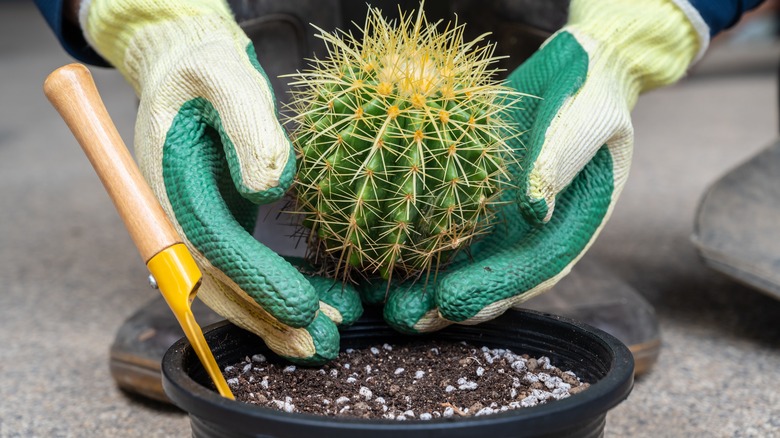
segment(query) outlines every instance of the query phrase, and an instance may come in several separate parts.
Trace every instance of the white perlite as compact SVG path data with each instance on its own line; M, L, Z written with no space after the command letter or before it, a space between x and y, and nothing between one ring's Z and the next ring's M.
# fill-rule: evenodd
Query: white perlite
M523 407L530 407L534 406L538 404L538 402L537 398L532 395L521 400L520 405Z
M350 399L347 397L344 396L337 398L335 402L338 406L339 405L350 402Z
M552 377L545 382L545 386L549 389L555 389L561 387L561 385L566 385L570 387L571 386L563 382L563 380L559 377Z
M266 358L263 354L256 354L251 357L251 361L254 362L261 363L266 362L267 359Z
M375 347L371 347L370 350L372 354L376 355L380 353L380 351L379 349Z
M549 398L553 396L552 393L545 391L537 389L533 389L531 392L531 396L535 397L537 400L541 401L545 401Z
M489 415L494 413L494 409L490 407L485 407L475 413L475 416Z
M395 375L399 375L401 374L405 371L404 368L398 367L394 372Z
M422 420L431 420L433 416L432 415L432 414L425 412L427 413L424 413L420 414L419 419Z
M296 366L294 365L290 365L286 367L283 370L284 373L290 373L295 371L296 370Z
M423 378L425 374L425 372L421 370L417 370L415 373L415 379L419 379L418 380Z
M393 349L394 348L390 345L386 343L384 344L383 345L383 349L385 349L387 351L392 351Z
M368 388L364 386L361 386L359 390L359 394L367 400L371 400L373 396L373 392Z
M523 371L527 368L525 359L520 358L520 359L510 363L512 364L510 365L512 369L518 372L522 372Z
M293 412L295 410L295 406L292 403L292 398L290 397L285 397L284 401L274 399L272 401L277 407L279 409L289 413Z
M458 389L463 390L472 390L476 389L478 386L477 382L470 381L465 378L459 378L458 381Z
M239 382L239 379L237 378L232 378L227 380L228 385L233 386L237 386Z
M476 375L479 377L483 376L485 372L485 370L483 367L479 366L476 370Z
M442 416L446 418L449 418L453 416L454 414L454 408L447 406L443 412Z

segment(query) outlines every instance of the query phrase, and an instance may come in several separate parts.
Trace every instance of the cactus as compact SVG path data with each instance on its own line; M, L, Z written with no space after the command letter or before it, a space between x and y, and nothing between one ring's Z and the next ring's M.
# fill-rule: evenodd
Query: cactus
M294 211L303 215L302 225L309 230L309 257L330 276L350 279L355 268L364 277L407 278L435 272L494 225L499 194L508 181L507 162L513 155L507 143L510 125L501 117L503 110L520 97L495 79L494 46L484 40L486 34L471 42L464 42L462 23L429 23L420 6L418 13L402 14L398 21L387 21L377 9L370 8L360 40L345 32L330 33L318 29L329 50L326 59L312 59L310 69L294 74L291 122L295 127L292 137L298 159Z

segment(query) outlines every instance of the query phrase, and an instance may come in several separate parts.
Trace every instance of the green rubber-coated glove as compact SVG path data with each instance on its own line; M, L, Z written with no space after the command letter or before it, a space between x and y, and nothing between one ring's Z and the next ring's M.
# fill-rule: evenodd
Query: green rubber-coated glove
M549 289L567 273L591 245L607 220L627 178L633 145L633 130L629 113L641 92L673 82L680 78L708 42L706 27L693 9L671 0L572 0L569 23L553 36L526 62L509 76L508 85L518 91L539 97L524 99L508 112L522 134L511 145L518 153L519 163L510 169L515 189L504 191L498 223L488 237L472 246L469 257L464 256L440 273L435 282L391 285L384 308L385 319L399 331L414 333L436 330L453 323L475 324L494 318L513 306ZM379 283L364 290L364 301L377 302L385 298L386 284Z
M237 24L223 0L85 0L80 11L81 26L89 43L125 76L141 98L135 133L135 149L139 167L205 275L198 296L211 308L234 323L261 336L273 351L298 363L320 363L337 356L339 343L337 324L351 324L363 311L356 290L319 278L307 279L292 265L252 237L258 205L279 200L293 181L295 166L291 143L277 120L273 94L250 41Z

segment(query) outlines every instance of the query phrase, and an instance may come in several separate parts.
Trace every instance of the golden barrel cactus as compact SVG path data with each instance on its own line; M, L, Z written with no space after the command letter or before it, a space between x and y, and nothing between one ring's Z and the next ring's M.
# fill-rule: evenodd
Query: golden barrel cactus
M513 158L506 141L513 135L501 112L520 97L495 79L494 46L484 41L485 35L472 42L463 41L464 24L429 23L421 10L390 22L376 9L370 9L360 39L347 32L328 33L318 29L329 50L326 59L313 59L308 70L294 74L291 120L295 127L292 137L298 159L294 211L303 215L303 226L308 229L310 258L332 277L348 279L357 270L361 276L405 279L435 272L494 225L499 193L508 181L506 163Z

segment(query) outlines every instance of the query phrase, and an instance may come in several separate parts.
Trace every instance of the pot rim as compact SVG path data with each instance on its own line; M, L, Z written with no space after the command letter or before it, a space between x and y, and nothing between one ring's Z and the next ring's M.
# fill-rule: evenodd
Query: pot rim
M176 405L191 414L207 420L221 423L234 422L240 428L240 422L253 418L253 422L268 421L312 428L378 432L403 430L408 432L471 428L483 434L493 428L520 422L526 427L551 431L564 429L580 422L586 422L605 413L627 398L633 387L634 363L632 353L622 342L602 330L562 317L526 309L506 311L502 316L477 326L453 325L433 335L483 332L492 327L500 327L502 323L520 318L570 331L579 335L585 335L610 353L611 357L606 374L586 390L567 398L532 407L516 409L484 416L455 417L426 420L409 420L402 422L386 419L367 419L318 415L303 413L291 413L223 398L214 390L206 387L192 379L183 367L188 355L194 355L186 338L179 339L165 354L162 365L163 385L165 392ZM205 327L206 337L236 327L227 320ZM381 327L361 327L360 332L385 329L398 336L404 336L385 325Z

